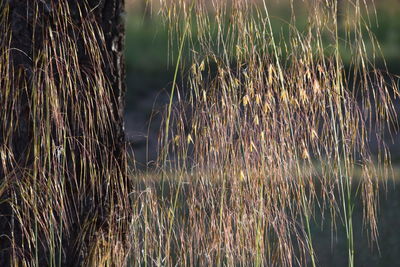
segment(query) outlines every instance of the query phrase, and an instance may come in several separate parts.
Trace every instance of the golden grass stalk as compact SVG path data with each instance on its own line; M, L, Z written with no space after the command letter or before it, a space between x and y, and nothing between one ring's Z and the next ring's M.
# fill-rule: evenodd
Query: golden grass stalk
M360 1L341 1L342 8L349 14L341 23L338 1L305 1L301 3L290 1L291 13L280 33L273 28L272 4L265 0L189 1L161 1L162 11L178 39L184 34L190 54L190 67L182 68L188 70L187 90L180 93L186 97L178 101L173 118L167 120L164 136L174 135L161 145L171 151L170 160L172 167L192 189L195 185L201 196L196 201L204 210L196 211L195 223L204 229L189 228L189 232L198 231L191 255L207 255L208 263L235 264L252 262L260 266L289 266L306 263L309 259L314 267L319 262L313 248L310 226L317 206L329 209L333 218L339 217L345 229L348 248L348 265L354 267L353 211L356 197L362 195L365 221L372 240L377 240L377 214L378 188L386 178L390 167L389 153L385 148L385 129L390 128L396 117L392 101L399 93L394 81L375 66L375 55L380 52L370 29L371 18L369 7ZM369 149L372 138L378 144L379 152L376 156ZM307 17L307 24L299 28L298 13ZM344 53L351 55L350 64L345 64L342 58ZM360 179L354 179L358 165L363 169ZM367 51L366 42L373 43L373 49ZM193 236L178 229L177 239L180 233ZM213 191L208 188L212 184L217 188ZM194 208L188 204L189 215ZM186 253L177 259L187 259Z

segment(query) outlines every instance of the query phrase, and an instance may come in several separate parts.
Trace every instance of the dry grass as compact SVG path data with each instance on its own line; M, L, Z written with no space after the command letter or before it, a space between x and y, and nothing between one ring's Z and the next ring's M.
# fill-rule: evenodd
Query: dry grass
M329 211L346 230L349 266L354 266L353 214L354 200L361 193L363 201L365 222L372 241L377 239L377 210L379 186L389 176L390 158L383 141L386 128L397 120L392 100L399 95L397 86L386 74L375 67L375 53L379 53L379 45L375 43L374 54L366 54L364 41L374 42L373 34L369 30L374 14L361 2L346 2L342 5L352 17L346 20L345 31L339 31L338 1L320 1L290 2L292 9L291 19L287 23L287 34L275 35L271 25L270 4L265 1L162 1L165 16L181 45L185 43L191 51L192 63L188 76L189 92L181 92L176 110L169 106L164 133L162 166L183 172L182 181L186 181L185 174L190 173L195 177L190 180L203 195L195 198L202 210L198 211L188 203L189 211L198 217L188 224L193 227L181 234L190 234L181 240L194 240L193 251L177 258L187 260L189 255L200 255L209 261L205 263L245 264L251 262L257 265L280 266L302 265L309 261L316 266L310 226L316 208ZM296 10L307 10L308 25L300 31L296 26ZM348 49L353 58L346 72L341 56L341 49ZM372 155L368 146L374 138L381 148L378 155ZM356 167L362 170L361 179L354 181ZM215 192L207 187L213 183L217 184ZM168 161L167 151L173 152ZM172 92L177 90L174 82Z
M318 214L329 212L333 219L332 228L344 226L346 235L349 266L354 266L353 211L356 197L362 196L365 224L372 241L377 240L377 215L379 186L384 185L390 171L390 157L383 141L386 130L397 119L391 99L398 96L398 89L389 76L375 67L373 54L365 54L364 40L375 38L368 29L373 17L366 8L366 3L348 1L346 6L353 15L344 33L339 30L337 18L338 1L318 1L291 2L292 11L286 34L277 35L272 32L270 6L265 0L185 1L161 0L161 10L178 45L177 66L161 138L159 167L157 172L144 174L127 173L124 163L113 154L116 138L111 126L115 121L108 78L101 70L110 63L104 53L102 32L90 16L80 16L80 37L84 38L88 64L84 66L79 63L77 41L69 35L69 29L74 26L66 2L54 4L59 13L51 19L54 27L43 29L43 46L32 59L31 80L16 68L10 68L12 53L8 23L1 23L0 78L1 136L0 156L4 177L0 181L1 201L10 207L10 232L6 233L11 247L9 251L13 265L36 266L43 264L61 266L70 255L81 257L81 263L90 266L120 265L139 266L211 265L302 266L307 264L318 265L310 224ZM25 124L21 120L22 104L27 103L33 136L28 151L17 154L13 139ZM296 26L296 11L300 7L309 14L306 28L299 30ZM354 57L347 72L342 62L340 49L348 49ZM180 69L188 76L188 91L178 90L177 79ZM375 139L381 149L378 155L372 155L369 148L371 139ZM190 68L183 65L182 55L188 47L190 52ZM7 8L2 8L1 22L8 22ZM126 181L128 175L132 179L129 188ZM176 95L178 100L177 106L172 101Z
M79 4L66 1L57 1L47 5L43 0L16 4L0 1L1 10L0 83L0 153L1 163L0 172L2 212L2 226L1 265L30 266L77 264L90 263L95 266L111 263L119 265L124 261L123 231L125 222L117 219L128 211L128 194L126 184L127 179L124 147L120 147L120 137L115 126L120 120L114 98L117 94L111 86L110 70L116 67L108 55L105 38L89 5L83 1ZM26 18L21 11L26 10Z

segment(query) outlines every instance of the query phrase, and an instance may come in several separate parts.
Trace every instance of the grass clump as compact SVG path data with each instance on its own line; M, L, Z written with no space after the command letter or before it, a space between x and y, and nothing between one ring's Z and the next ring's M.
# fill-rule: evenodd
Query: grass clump
M196 199L199 210L189 205L189 211L199 216L188 224L188 231L178 228L174 241L168 233L166 243L182 248L181 242L189 240L197 245L187 247L177 259L196 264L200 261L205 264L231 265L252 263L256 265L281 266L303 265L308 262L316 267L318 259L313 247L311 224L317 214L315 210L328 211L333 219L333 227L344 226L347 243L348 266L354 266L354 242L353 213L356 197L362 196L365 224L371 240L377 241L377 219L379 186L385 185L390 167L390 157L384 142L388 127L396 123L396 114L392 101L399 94L396 84L385 72L377 68L374 60L380 52L370 28L374 16L369 5L360 2L334 1L306 1L302 3L290 1L292 13L282 34L276 34L272 27L271 3L262 1L161 1L166 19L177 36L181 48L186 44L191 52L190 65L186 68L188 75L188 89L181 91L176 109L168 108L163 136L162 167L176 171L180 176L178 189L187 183L202 195ZM297 10L305 11L308 19L306 26L300 29L296 26ZM347 9L346 28L340 28L339 7ZM347 55L351 55L350 66L345 67L342 57L344 48ZM377 155L370 152L371 139L379 147ZM367 40L375 45L372 52L366 53L365 44ZM172 260L168 250L163 256ZM174 81L172 91L178 90ZM173 205L172 213L177 212Z
M73 264L77 262L90 266L122 265L137 266L214 265L299 266L320 264L314 233L316 222L330 216L332 230L343 227L346 242L348 266L355 266L354 209L361 198L364 222L371 241L378 241L378 198L390 171L390 156L383 140L397 119L392 100L400 94L393 79L375 66L375 54L379 54L379 46L370 30L374 16L366 2L340 1L350 15L342 29L338 20L339 1L291 1L291 12L281 33L274 31L271 3L264 0L223 0L219 1L191 0L160 0L160 11L171 30L171 44L178 44L171 96L161 131L159 166L153 173L138 174L128 171L122 132L120 102L123 95L115 92L113 83L120 67L112 59L113 43L109 43L95 14L100 6L62 1L48 5L42 0L27 4L30 40L37 47L25 55L12 34L11 5L1 2L0 71L0 118L0 200L2 216L7 217L7 224L1 226L1 242L7 246L1 255L9 255L9 264L29 266ZM179 72L187 79L184 90L179 89ZM351 55L350 66L343 64L343 54ZM379 149L376 155L370 151L371 139ZM298 22L298 12L305 12L307 21ZM366 53L366 41L374 44L372 53ZM30 57L30 64L19 64L24 56ZM52 17L39 15L54 10ZM25 145L15 142L15 137L24 140ZM83 49L85 57L77 56Z
M0 183L2 188L0 197L1 231L0 266L34 266L93 265L120 264L124 261L126 248L123 241L124 222L117 220L128 210L127 173L124 149L120 103L123 91L120 61L114 52L118 51L117 39L112 40L113 51L107 30L115 31L118 26L118 14L110 25L100 19L101 5L95 7L88 1L36 1L0 1L0 88Z

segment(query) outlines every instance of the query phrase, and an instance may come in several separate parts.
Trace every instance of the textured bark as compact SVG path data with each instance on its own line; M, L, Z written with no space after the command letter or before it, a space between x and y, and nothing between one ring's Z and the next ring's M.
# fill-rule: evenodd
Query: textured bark
M0 184L7 184L7 189L0 197L0 266L9 266L12 257L27 257L25 239L23 231L18 224L9 200L13 198L14 204L22 199L20 190L13 187L14 181L33 177L39 181L67 177L65 193L68 212L69 232L63 238L63 265L81 265L84 256L81 251L85 244L77 245L78 239L88 243L92 241L82 238L83 222L90 216L98 218L93 228L107 227L106 219L109 213L111 199L110 184L118 184L119 176L113 173L126 174L123 121L124 95L125 91L123 50L124 30L122 15L124 4L122 0L0 0L0 19L5 25L0 33L0 42L2 51L9 51L9 58L3 59L0 64L7 65L10 71L9 79L14 88L7 93L3 87L7 79L1 76L0 109L0 150L2 158L0 165ZM79 67L74 74L83 81L69 87L62 83L63 76L72 74L62 71L62 64L68 64L69 55L56 57L66 44L61 41L68 39L75 46ZM84 36L81 21L90 21L95 25L92 42L101 50L101 57L95 59L88 51L88 35ZM96 77L105 77L103 97L108 101L91 103L91 93L94 99L102 99L97 94L96 89L88 84L95 84ZM44 77L43 87L38 87L37 79L42 77L38 65L51 70L51 74L43 74L55 83L56 89L46 88ZM39 248L41 262L46 263L49 252L44 243ZM93 172L97 173L96 178L101 177L100 173L109 180L99 182L98 188L92 185ZM58 12L68 4L68 22L62 22L62 17ZM55 103L59 103L56 108L44 100L55 95L59 98ZM57 154L59 146L65 150L66 156L63 162ZM54 30L63 23L69 25L62 34ZM45 64L39 64L47 54L54 56ZM54 49L47 51L52 34ZM65 220L55 210L56 221ZM107 116L107 121L94 121ZM44 99L33 104L32 99ZM33 98L40 94L43 98ZM45 122L47 118L49 122L47 127ZM9 113L8 119L3 118ZM90 108L85 105L86 101Z

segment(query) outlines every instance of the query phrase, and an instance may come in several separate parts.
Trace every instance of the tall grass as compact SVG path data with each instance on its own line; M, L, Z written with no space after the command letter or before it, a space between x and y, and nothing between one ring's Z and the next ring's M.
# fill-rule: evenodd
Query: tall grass
M7 255L12 265L35 266L47 265L60 266L70 263L92 266L173 266L177 265L202 266L226 265L287 266L320 265L313 230L318 216L332 218L332 230L344 227L349 266L355 266L353 213L357 198L362 198L365 225L371 241L377 241L378 192L390 174L390 156L383 141L397 118L392 101L399 93L396 83L383 71L376 68L374 59L379 50L370 28L375 16L367 2L341 1L348 16L339 22L338 1L290 1L291 12L281 32L274 32L271 2L263 0L160 0L160 12L171 30L171 44L178 43L177 64L171 90L171 101L166 109L165 123L161 129L159 167L153 172L138 174L126 170L127 160L117 125L121 122L115 93L112 88L112 70L119 67L110 58L103 31L92 13L98 8L82 4L78 13L71 13L71 1L54 1L49 7L42 1L32 1L28 26L35 40L29 40L39 46L35 53L24 55L11 31L10 8L2 1L0 21L0 119L0 195L1 215L7 218L6 228L1 228L2 256ZM343 50L352 55L351 66L345 66L342 59ZM186 78L185 90L179 87L178 74L180 70ZM17 64L20 56L31 58L29 66ZM39 15L46 9L55 11L45 21ZM380 148L377 156L370 151L372 139ZM306 12L307 23L299 23L299 12ZM366 50L366 40L375 44L373 52ZM80 59L77 52L83 50L87 60ZM27 141L21 148L15 138Z
M119 219L129 210L125 151L119 126L122 122L118 103L122 87L114 87L118 68L108 47L109 42L98 16L99 5L96 10L86 1L0 1L1 41L0 52L0 152L1 214L2 218L0 266L57 266L81 264L96 266L114 264L121 265L125 258L124 254L125 248L122 233L126 222ZM118 50L116 39L112 45Z
M391 100L398 96L398 88L386 71L377 69L374 59L380 50L370 29L375 17L373 2L341 1L342 9L339 14L338 1L321 1L287 2L293 7L285 28L280 35L273 31L269 1L162 1L162 11L180 42L185 42L192 55L188 69L188 90L182 90L176 109L168 109L162 147L171 151L169 166L177 176L177 184L170 185L177 190L171 197L172 219L165 221L168 230L175 221L175 240L166 234L167 248L171 242L183 253L172 256L167 249L161 256L166 260L176 260L194 265L211 264L225 265L248 264L275 266L303 265L309 262L315 267L319 261L313 247L310 225L318 209L329 211L334 221L343 226L346 234L349 266L354 266L354 239L353 218L354 200L361 194L363 201L365 225L372 241L377 241L377 211L379 187L389 175L390 157L384 142L386 130L396 122L396 113ZM174 214L181 212L175 203L187 183L187 198L193 197L193 202L186 200L187 217L178 222ZM297 17L301 11L305 11L308 19L306 26L298 28ZM342 59L343 50L352 56L350 66L345 66ZM370 150L371 142L377 143L380 152L374 156ZM367 40L375 45L368 53L365 44ZM362 173L358 180L353 179L359 168Z

